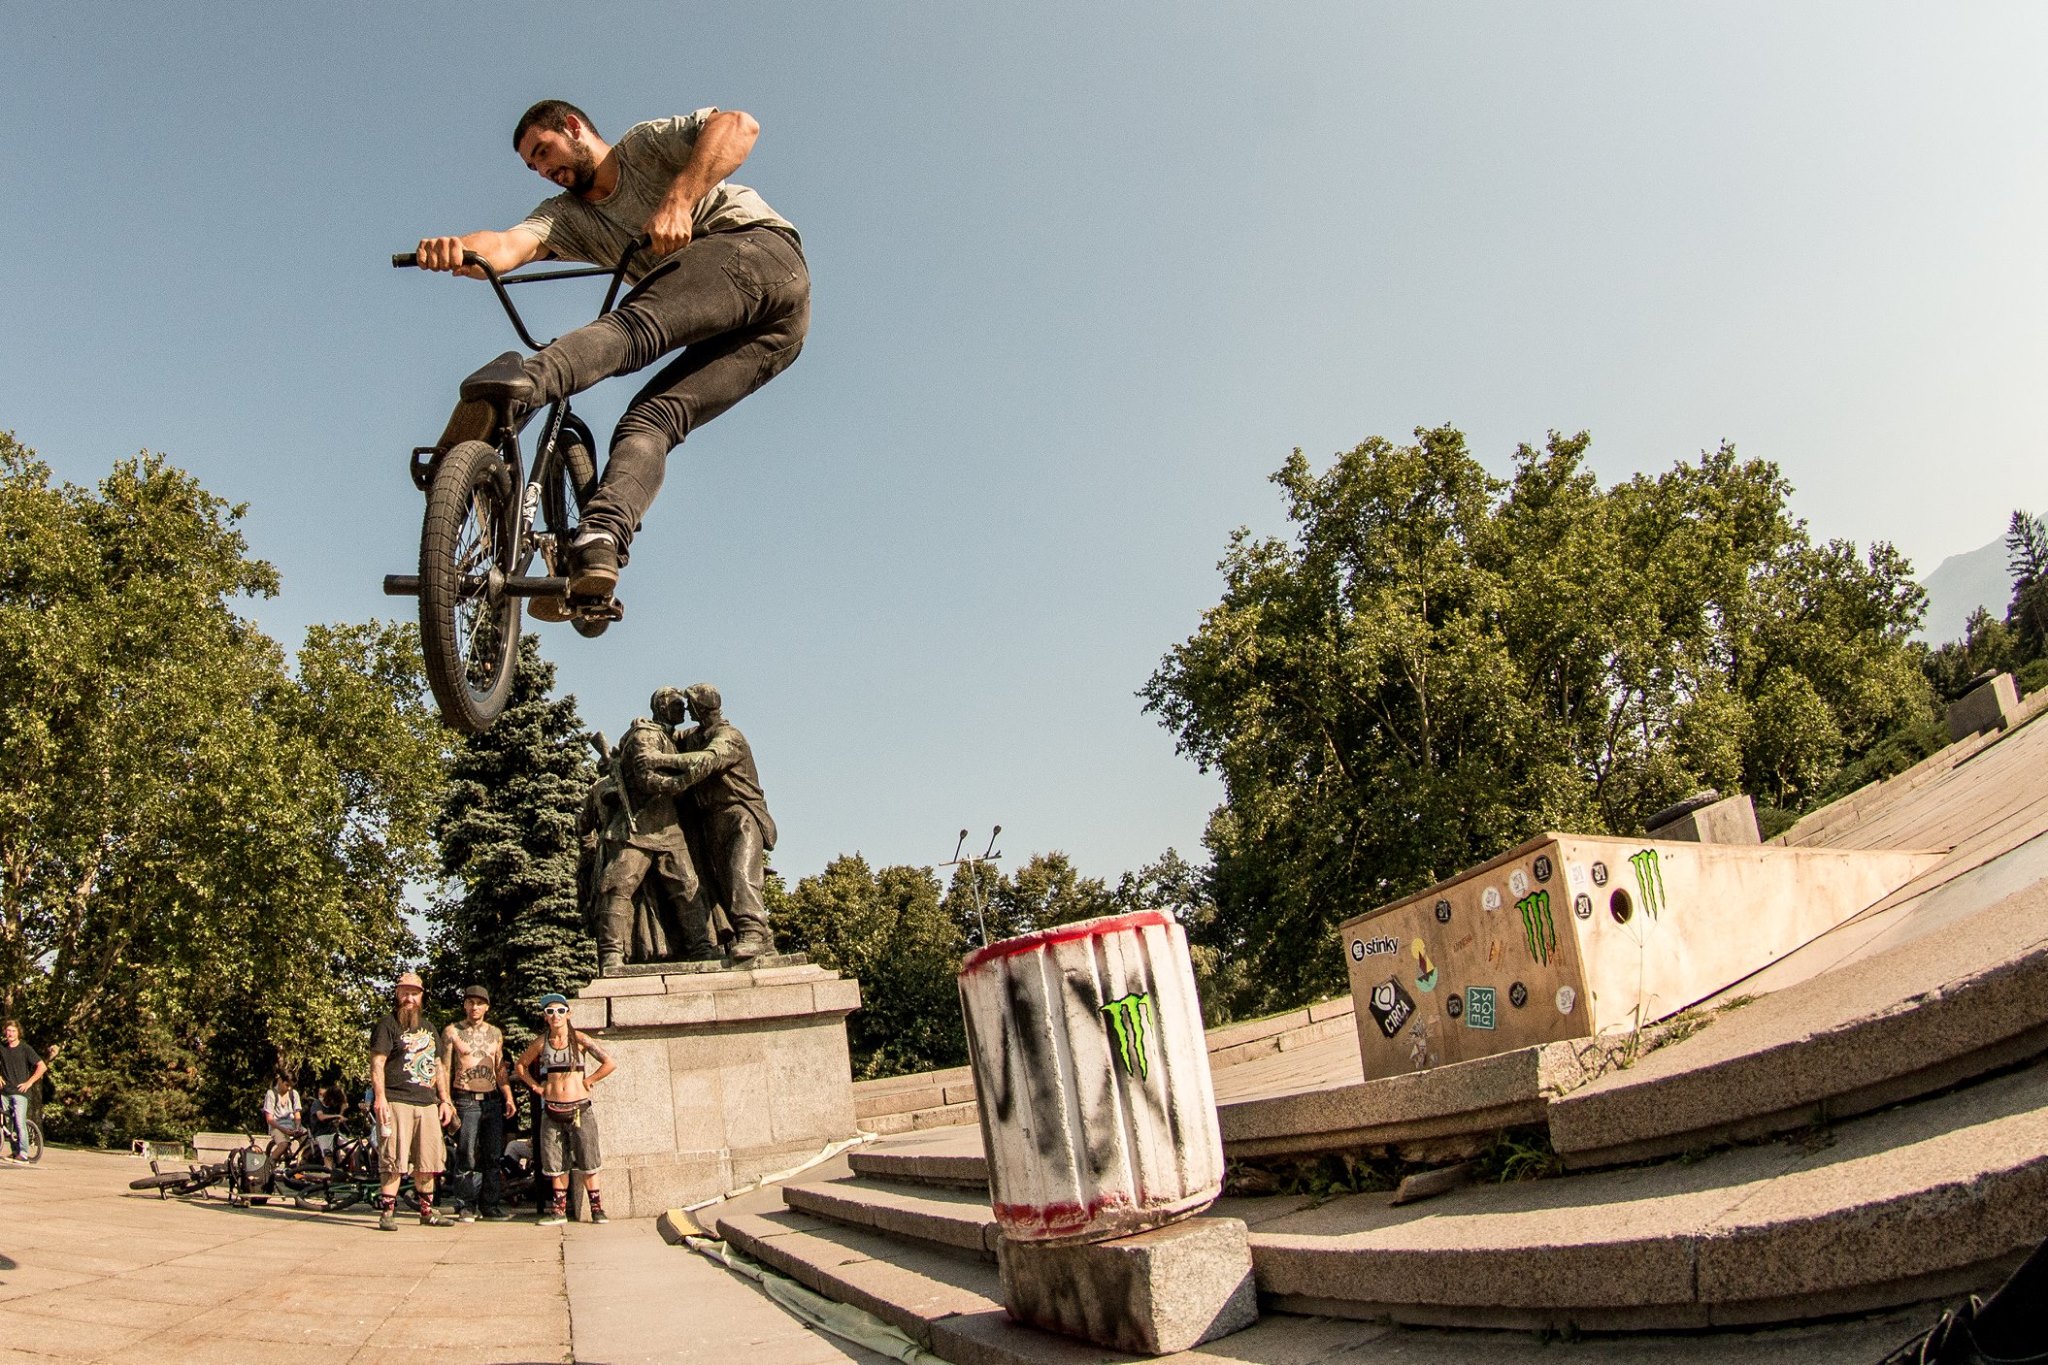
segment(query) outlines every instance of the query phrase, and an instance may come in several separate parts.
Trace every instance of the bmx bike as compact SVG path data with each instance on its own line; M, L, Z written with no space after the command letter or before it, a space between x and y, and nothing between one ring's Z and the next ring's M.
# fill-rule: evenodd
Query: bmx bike
M599 635L623 613L619 599L570 597L563 572L584 502L596 488L597 472L592 435L564 398L531 413L514 413L501 404L471 397L459 401L439 441L413 449L409 473L426 498L417 575L386 575L385 594L418 598L424 666L443 721L462 733L481 733L501 715L512 689L523 598L562 598L572 627L585 638ZM523 344L536 352L548 344L533 338L508 292L508 285L600 276L611 277L598 316L613 310L629 264L647 240L643 235L630 244L616 268L543 269L501 274L475 252L464 252L463 263L482 270ZM538 421L530 477L525 475L521 432ZM418 267L416 252L392 255L393 267ZM547 573L530 576L537 555Z
M0 1137L0 1151L6 1151L17 1163L32 1164L39 1162L43 1153L43 1136L39 1122L31 1117L24 1117L21 1121L21 1132L18 1144L12 1132Z

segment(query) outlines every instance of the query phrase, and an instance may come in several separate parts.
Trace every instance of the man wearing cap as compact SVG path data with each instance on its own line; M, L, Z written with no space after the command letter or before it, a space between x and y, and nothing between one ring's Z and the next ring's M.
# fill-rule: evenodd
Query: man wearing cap
M472 1222L479 1216L498 1222L512 1216L503 1206L500 1161L504 1148L505 1123L516 1114L501 1030L486 1021L491 999L484 985L471 985L462 994L463 1019L448 1025L441 1034L441 1063L447 1075L457 1123L453 1189L459 1221Z
M401 973L394 986L395 1010L377 1022L370 1041L373 1110L380 1130L380 1229L396 1230L396 1195L408 1168L413 1174L421 1225L443 1227L451 1221L434 1209L435 1185L447 1162L442 1128L454 1119L446 1070L440 1065L435 1036L423 1019L423 984L417 972Z

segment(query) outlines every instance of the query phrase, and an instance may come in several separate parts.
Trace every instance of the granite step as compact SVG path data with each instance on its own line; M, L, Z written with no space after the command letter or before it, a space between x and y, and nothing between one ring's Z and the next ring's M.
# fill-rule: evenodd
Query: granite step
M1927 927L1894 946L1713 1016L1709 1026L1618 1071L1588 1081L1549 1101L1546 1118L1554 1148L1574 1168L1637 1161L1840 1119L1936 1092L2048 1052L2048 838L2038 838L1969 875L1989 889L2022 881L2025 887L1962 919ZM1892 927L1893 934L1916 927L1907 920Z
M788 1208L850 1227L867 1229L904 1240L972 1255L994 1264L999 1233L985 1190L978 1195L967 1191L900 1185L872 1179L854 1178L786 1185L781 1192Z
M848 1153L850 1168L858 1174L908 1185L975 1190L985 1195L988 1187L988 1171L978 1128L945 1130L896 1138Z
M1420 1204L1394 1208L1385 1194L1345 1197L1313 1208L1284 1209L1261 1200L1223 1200L1213 1211L1247 1218L1261 1292L1280 1308L1429 1325L1595 1331L1687 1330L1797 1321L1875 1310L1990 1287L2038 1241L2048 1224L2048 1064L2039 1064L1942 1096L1773 1144L1723 1151L1703 1159L1506 1185L1469 1187Z
M1462 1365L1524 1365L1535 1356L1564 1365L1828 1365L1875 1360L1933 1321L1927 1306L1820 1325L1682 1336L1647 1334L1573 1342L1547 1341L1519 1332L1443 1330L1274 1311L1269 1307L1261 1321L1243 1332L1164 1359L1171 1365L1297 1365L1342 1360L1347 1365L1427 1365L1451 1359ZM718 1220L718 1232L739 1250L824 1295L872 1313L953 1365L1104 1365L1141 1359L1016 1324L1005 1313L994 1266L784 1209L729 1215Z

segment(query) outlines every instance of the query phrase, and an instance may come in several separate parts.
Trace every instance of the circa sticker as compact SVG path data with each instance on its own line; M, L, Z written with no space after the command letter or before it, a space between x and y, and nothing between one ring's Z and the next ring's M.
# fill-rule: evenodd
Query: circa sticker
M1485 910L1489 912L1498 911L1502 903L1502 897L1499 888L1494 886L1487 886L1482 893L1482 904Z
M1464 1009L1464 1002L1460 994L1453 992L1447 995L1444 1003L1444 1007L1447 1017L1454 1020L1459 1018L1462 1014Z
M1434 910L1435 918L1439 924L1448 924L1452 916L1452 905L1447 899L1440 899L1435 903Z
M1576 993L1573 987L1566 985L1558 988L1555 998L1556 1007L1561 1015L1571 1015L1576 1002Z
M1553 871L1553 865L1548 855L1539 855L1533 862L1532 871L1536 881L1540 883L1547 883L1551 878Z
M1512 1006L1519 1009L1526 1005L1528 998L1528 992L1524 983L1518 981L1511 984L1509 991L1509 999Z
M1528 892L1530 884L1528 874L1518 868L1509 873L1509 890L1512 895L1518 898L1525 896Z
M1373 987L1368 1000L1369 1010L1385 1037L1391 1039L1408 1023L1415 1010L1415 1004L1395 979L1390 978Z

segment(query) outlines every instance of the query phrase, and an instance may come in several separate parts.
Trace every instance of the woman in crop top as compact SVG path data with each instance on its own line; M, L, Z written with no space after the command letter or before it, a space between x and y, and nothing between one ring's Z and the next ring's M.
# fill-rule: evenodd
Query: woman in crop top
M539 1102L538 1144L541 1173L551 1180L554 1192L540 1224L565 1223L571 1171L582 1172L593 1223L607 1222L599 1189L601 1155L596 1115L591 1104L591 1089L616 1068L599 1044L570 1026L568 1001L560 994L548 994L540 1002L544 1030L519 1058L515 1068L520 1081L532 1090Z

